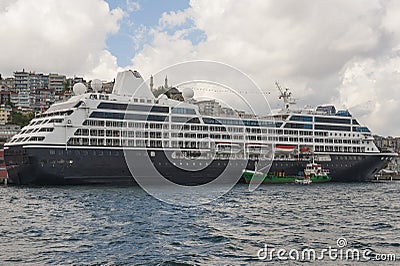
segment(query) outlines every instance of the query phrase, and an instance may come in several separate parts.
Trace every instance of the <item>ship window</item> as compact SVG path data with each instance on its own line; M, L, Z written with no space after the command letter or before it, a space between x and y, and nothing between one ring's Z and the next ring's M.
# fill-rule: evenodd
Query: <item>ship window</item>
M63 119L52 119L48 122L51 123L62 123L63 121Z
M80 101L73 107L76 108L77 108L81 106L83 102L84 101Z
M325 125L321 125L317 124L316 126L315 124L315 129L318 130L326 130L331 131L329 130L336 131L350 131L350 127L346 126L341 126ZM337 134L338 133L335 133L335 137Z
M364 132L368 133L371 131L366 127L353 127L353 131L358 132Z
M349 117L351 117L351 114L346 110L340 110L334 115L338 116Z
M99 104L97 108L100 109L105 109L122 110L126 110L128 105L126 104L111 103L107 103L103 102Z
M90 131L90 135L93 136L97 136L98 135L98 131L95 129L91 129Z
M338 124L350 124L351 122L351 120L349 119L331 118L325 117L315 117L315 122L321 123Z
M254 120L244 120L243 123L244 125L249 126L259 126L258 121Z
M38 131L41 132L51 132L55 129L53 128L42 128Z
M120 146L120 144L119 139L113 139L113 143L112 141L113 144L111 145L116 146Z
M194 109L186 108L174 107L171 112L174 114L196 114L195 110Z
M221 124L219 121L213 118L203 118L204 123L209 124Z
M161 106L154 106L151 108L151 112L167 113L169 112L169 107Z
M42 141L46 138L42 136L38 136L40 137L34 137L30 138L30 141Z
M124 119L125 114L123 113L118 113L100 112L93 112L90 114L90 118L101 118L116 119L120 119L120 120Z
M289 120L294 121L312 122L312 117L310 116L300 116L295 115L291 116Z
M167 120L169 119L165 116L152 115L148 115L147 120L148 121L157 121L162 122Z
M122 127L123 123L124 122L121 122L113 121L112 124L113 127Z
M182 123L198 123L196 124L200 123L200 122L199 118L195 117L175 117L175 116L171 118L172 123L173 122Z
M284 127L287 128L292 128L307 129L313 129L312 124L308 124L296 123L286 123Z

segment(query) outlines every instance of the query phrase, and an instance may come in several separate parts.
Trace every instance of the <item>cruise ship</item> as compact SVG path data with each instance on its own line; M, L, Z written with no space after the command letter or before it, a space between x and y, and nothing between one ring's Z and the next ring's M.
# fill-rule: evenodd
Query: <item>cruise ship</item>
M174 88L169 95L175 93L181 97L155 96L136 70L118 73L112 93L104 94L98 86L93 86L93 92L88 92L83 84L75 84L74 89L75 95L66 102L54 104L45 112L37 116L5 145L4 150L10 184L135 184L138 177L149 180L158 175L173 183L186 186L206 184L217 180L222 174L233 177L234 182L238 181L244 169L255 170L264 161L270 172L284 172L288 175L295 175L312 160L329 169L332 181L368 181L397 154L381 152L375 145L370 130L361 124L347 110L337 110L331 105L319 106L313 109L294 109L289 91L280 90L285 104L281 111L265 116L255 116L223 107L215 100L197 101L189 89L182 94Z

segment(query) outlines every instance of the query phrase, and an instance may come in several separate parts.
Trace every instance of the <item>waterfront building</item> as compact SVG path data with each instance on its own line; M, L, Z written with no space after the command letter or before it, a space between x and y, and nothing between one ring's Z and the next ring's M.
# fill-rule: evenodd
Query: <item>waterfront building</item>
M54 73L50 73L49 76L49 82L48 89L53 90L54 90L56 94L60 94L63 92L64 88L64 84L66 81L66 77L65 75L61 75Z
M7 123L10 116L12 110L10 106L7 106L3 104L3 105L0 106L0 125L5 125Z
M5 90L1 90L0 93L0 103L1 105L5 104L9 104L11 101L11 91Z

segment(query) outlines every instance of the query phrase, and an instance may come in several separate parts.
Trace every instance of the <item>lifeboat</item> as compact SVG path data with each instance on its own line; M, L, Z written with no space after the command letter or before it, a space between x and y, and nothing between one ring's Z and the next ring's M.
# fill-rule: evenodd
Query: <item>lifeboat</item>
M249 143L246 145L247 151L250 154L268 154L271 150L271 146L267 144L257 143Z
M292 145L276 145L276 150L277 152L281 152L288 153L293 152L296 146Z
M217 143L216 144L216 152L220 154L231 154L238 153L241 149L239 144L227 142L219 142Z
M300 152L303 153L309 153L311 151L310 147L302 146L304 147L300 147Z

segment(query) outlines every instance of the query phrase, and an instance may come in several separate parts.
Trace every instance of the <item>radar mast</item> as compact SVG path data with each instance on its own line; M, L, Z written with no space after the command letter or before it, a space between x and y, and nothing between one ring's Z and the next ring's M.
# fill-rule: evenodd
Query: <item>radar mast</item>
M284 102L284 106L285 110L289 110L290 105L292 105L296 104L296 100L291 97L292 93L289 89L290 88L285 88L285 90L284 91L276 80L275 84L278 89L280 92L280 94L279 99L283 99Z

